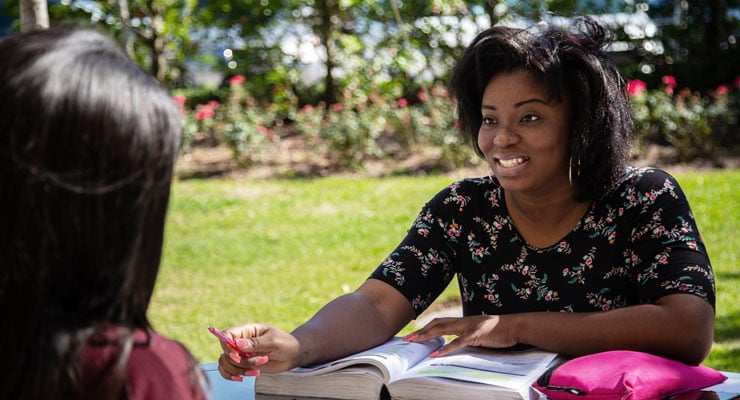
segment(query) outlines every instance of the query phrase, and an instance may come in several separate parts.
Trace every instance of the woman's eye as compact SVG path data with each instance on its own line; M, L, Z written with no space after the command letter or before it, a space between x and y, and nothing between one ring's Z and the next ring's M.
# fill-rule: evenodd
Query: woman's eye
M529 115L525 115L522 119L522 123L523 122L527 123L534 122L540 119L540 117L536 115L531 114L527 114Z
M496 124L497 121L494 119L490 117L484 117L482 120L482 124L487 126L491 126Z

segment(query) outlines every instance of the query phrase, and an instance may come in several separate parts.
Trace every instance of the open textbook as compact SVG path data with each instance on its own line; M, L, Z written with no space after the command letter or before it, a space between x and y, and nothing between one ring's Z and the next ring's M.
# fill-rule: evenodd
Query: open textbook
M358 400L395 399L409 399L445 400L457 398L474 399L511 399L526 400L539 398L531 385L556 358L558 354L535 349L517 351L495 350L468 347L443 357L429 358L428 355L444 345L444 339L440 338L420 344L406 342L397 337L377 347L332 362L275 374L261 374L255 381L256 398L271 398L275 396L287 396L299 398L352 399Z

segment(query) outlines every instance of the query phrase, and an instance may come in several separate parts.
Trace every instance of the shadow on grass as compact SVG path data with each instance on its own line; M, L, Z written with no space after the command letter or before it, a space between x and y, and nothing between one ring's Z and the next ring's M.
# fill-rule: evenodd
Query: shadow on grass
M714 341L719 343L727 341L740 340L740 312L736 312L728 315L716 318L715 323Z
M708 365L716 370L740 373L740 368L738 365L738 360L740 360L740 348L722 349L714 348L709 357L703 364Z
M740 372L740 311L716 318L715 323L714 341L715 345L707 361L713 368L724 371Z

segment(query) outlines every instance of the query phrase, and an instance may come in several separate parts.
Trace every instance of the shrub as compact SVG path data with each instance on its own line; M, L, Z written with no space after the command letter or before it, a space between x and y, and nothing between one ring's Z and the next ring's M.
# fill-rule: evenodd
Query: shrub
M637 147L639 151L647 145L653 143L673 146L677 149L678 157L677 161L689 161L698 157L707 157L716 153L721 146L737 146L738 81L731 88L724 84L711 93L703 94L686 88L678 90L675 79L671 76L665 76L662 80L664 87L649 91L644 82L635 79L627 84L635 115Z
M439 149L437 164L442 167L456 167L480 162L467 139L457 128L455 102L440 83L414 96L394 98L393 93L378 93L358 87L356 93L345 93L343 103L306 105L298 109L296 100L289 90L281 90L272 104L260 105L245 89L244 78L238 75L232 77L228 88L220 92L223 103L209 95L210 100L189 106L193 101L180 94L174 97L183 109L185 124L183 131L183 151L189 151L191 142L197 138L211 138L229 146L236 160L245 165L259 162L259 158L278 137L275 130L288 120L286 134L300 135L335 165L353 169L362 168L364 162L371 159L396 158L430 147ZM644 82L635 79L627 84L634 112L638 155L646 146L656 143L677 148L677 161L688 161L695 158L713 156L720 148L734 150L738 145L738 113L740 109L740 79L704 94L685 89L678 90L674 77L664 76L662 88L649 89Z

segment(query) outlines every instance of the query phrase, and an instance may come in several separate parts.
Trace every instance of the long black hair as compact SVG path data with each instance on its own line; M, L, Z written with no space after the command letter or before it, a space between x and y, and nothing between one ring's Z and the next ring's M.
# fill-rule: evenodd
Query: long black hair
M85 382L78 369L79 354L88 338L108 324L128 328L120 347L130 350L135 329L151 329L146 314L160 264L165 219L174 164L178 149L181 120L177 106L159 84L127 57L113 40L93 30L59 28L13 36L0 42L0 236L0 307L3 326L0 360L9 368L0 375L0 398L83 398ZM128 352L123 350L117 367L125 366Z
M523 68L542 77L548 86L550 99L560 100L564 94L571 100L574 131L571 140L571 168L573 181L580 189L577 200L600 199L615 188L624 172L629 154L633 132L633 119L624 81L617 69L603 50L609 39L609 32L593 18L584 16L574 19L574 32L556 28L550 28L539 33L532 30L499 26L484 30L472 41L454 70L450 85L458 104L458 116L460 128L471 137L476 153L483 155L476 141L482 120L481 107L483 93L488 83L495 75Z

